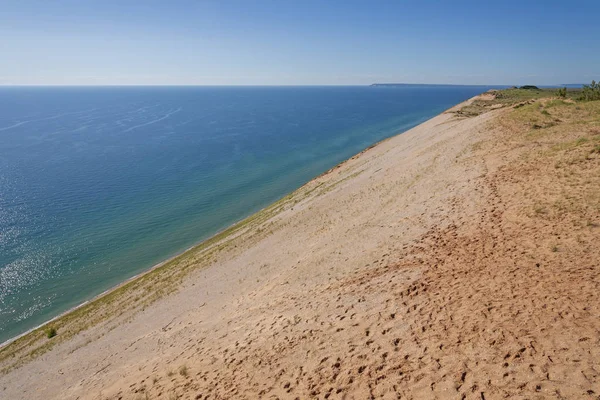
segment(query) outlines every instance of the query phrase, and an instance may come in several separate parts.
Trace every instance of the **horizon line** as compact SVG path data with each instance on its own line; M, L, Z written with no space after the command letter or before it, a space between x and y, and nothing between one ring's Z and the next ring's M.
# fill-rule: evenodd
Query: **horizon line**
M55 84L51 83L45 84L20 84L0 83L0 87L325 87L367 87L376 85L387 86L399 85L414 86L480 86L484 87L489 86L504 86L509 87L514 86L518 87L524 85L504 84L495 83L485 84L451 83L422 83L392 82L374 82L365 84L165 84L161 83L149 84L140 84L136 83L126 84ZM557 86L582 85L585 83L562 83L558 84L555 83L551 84L538 84L535 86Z

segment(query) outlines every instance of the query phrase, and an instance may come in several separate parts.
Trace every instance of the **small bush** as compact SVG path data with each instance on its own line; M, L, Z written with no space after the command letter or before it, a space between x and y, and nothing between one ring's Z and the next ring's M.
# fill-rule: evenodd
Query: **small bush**
M556 93L558 97L565 98L566 98L567 94L567 88L565 87L563 88L559 88Z
M584 85L582 91L580 98L580 100L587 101L589 101L600 100L600 82L598 82L592 81L590 85Z
M49 328L46 328L45 332L48 339L55 337L57 335L57 331L56 328L52 327L47 327Z

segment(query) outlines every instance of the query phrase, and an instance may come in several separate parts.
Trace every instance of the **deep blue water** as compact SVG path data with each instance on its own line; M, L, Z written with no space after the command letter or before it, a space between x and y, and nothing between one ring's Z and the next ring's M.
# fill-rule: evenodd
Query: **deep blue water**
M196 243L285 195L320 173L378 141L408 129L459 102L487 89L482 87L454 86L408 86L392 88L360 87L39 87L0 87L0 343L43 322Z

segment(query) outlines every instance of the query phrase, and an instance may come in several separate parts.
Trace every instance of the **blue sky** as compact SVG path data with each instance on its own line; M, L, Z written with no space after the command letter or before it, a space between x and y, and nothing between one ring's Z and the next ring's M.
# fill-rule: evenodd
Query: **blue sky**
M159 84L246 85L367 84L379 82L483 84L550 84L587 82L600 79L600 1L482 1L348 1L276 0L212 1L144 0L60 1L0 0L0 84Z

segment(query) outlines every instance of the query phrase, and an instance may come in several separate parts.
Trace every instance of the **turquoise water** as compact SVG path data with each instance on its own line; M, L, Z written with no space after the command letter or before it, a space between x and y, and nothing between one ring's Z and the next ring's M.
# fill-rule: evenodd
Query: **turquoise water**
M487 88L462 86L407 86L390 88L358 87L25 87L0 87L0 343L33 327L206 238L225 227L271 203L331 167L376 142L410 128Z

